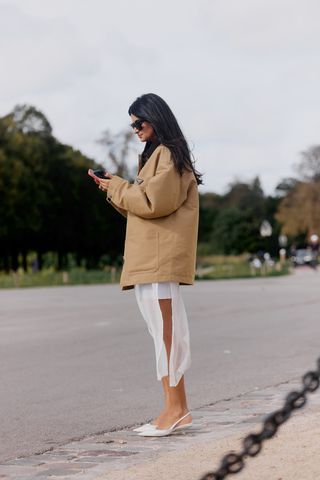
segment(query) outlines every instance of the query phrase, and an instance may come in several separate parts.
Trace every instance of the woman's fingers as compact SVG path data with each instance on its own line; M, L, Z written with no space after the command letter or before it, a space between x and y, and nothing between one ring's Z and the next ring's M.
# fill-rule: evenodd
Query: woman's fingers
M108 188L110 181L111 180L107 180L101 179L100 181L100 185L104 186L102 187L104 188Z
M99 189L105 192L108 190L109 185L111 178L112 180L113 175L108 172L105 173L106 179L99 178L94 178L94 180L99 187Z
M99 189L101 189L103 191L107 191L107 190L109 186L110 180L107 180L101 179L99 183Z

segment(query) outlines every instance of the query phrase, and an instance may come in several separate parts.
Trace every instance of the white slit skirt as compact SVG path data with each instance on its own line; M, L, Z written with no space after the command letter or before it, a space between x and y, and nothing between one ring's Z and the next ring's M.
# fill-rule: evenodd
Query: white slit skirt
M161 380L162 376L169 376L169 386L176 386L185 372L190 366L191 362L190 345L190 339L188 321L182 297L181 296L179 283L174 282L159 282L161 283L136 284L134 289L139 308L154 342L156 361L157 380ZM165 345L163 338L163 318L158 299L172 298L172 335L169 365Z

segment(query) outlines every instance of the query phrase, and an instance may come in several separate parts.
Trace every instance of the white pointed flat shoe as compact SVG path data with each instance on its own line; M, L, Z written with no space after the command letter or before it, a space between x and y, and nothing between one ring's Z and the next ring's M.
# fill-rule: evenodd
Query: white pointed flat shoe
M154 424L150 423L146 423L141 426L134 429L131 431L137 432L141 432L147 429L157 428L156 427Z
M185 418L189 415L190 415L190 412L189 412L183 416L167 429L158 429L157 427L149 428L144 430L139 433L140 436L150 436L154 437L163 436L167 436L174 432L176 430L181 430L181 429L190 427L192 425L192 421L188 424L179 426L178 424Z
M157 428L156 425L149 423L147 423L143 425L132 430L132 431L140 433L146 430L155 429ZM181 430L190 428L193 424L192 420L190 423L179 426L179 424L176 428L176 430Z

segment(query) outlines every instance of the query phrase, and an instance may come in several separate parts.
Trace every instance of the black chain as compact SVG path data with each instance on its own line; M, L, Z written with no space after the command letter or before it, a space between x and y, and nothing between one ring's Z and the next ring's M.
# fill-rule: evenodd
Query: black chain
M302 378L303 387L299 390L290 392L286 397L283 408L275 411L267 416L263 423L263 427L260 433L252 433L246 436L243 441L243 448L240 453L232 452L225 455L222 459L219 469L213 472L209 472L202 476L200 480L223 480L229 475L239 473L244 467L244 461L247 456L255 457L261 451L263 442L268 439L272 438L276 433L280 425L287 421L294 410L301 408L306 404L307 400L306 396L307 392L313 392L319 387L320 381L320 358L318 358L317 363L318 370L307 372Z

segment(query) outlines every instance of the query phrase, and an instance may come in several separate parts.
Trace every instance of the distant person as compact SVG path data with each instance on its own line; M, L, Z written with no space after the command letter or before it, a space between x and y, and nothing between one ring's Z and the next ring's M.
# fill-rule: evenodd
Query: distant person
M180 290L180 285L193 285L195 271L199 207L198 184L202 184L201 175L195 169L186 140L171 110L164 100L158 96L150 93L137 98L129 108L133 131L145 145L143 152L139 157L138 175L133 184L116 175L106 174L107 179L97 180L100 189L107 193L107 201L127 218L127 225L125 243L124 262L120 283L123 290L134 288L139 308L154 342L155 350L157 378L162 381L165 403L163 410L153 421L134 430L141 436L166 436L177 430L191 426L192 418L187 405L184 382L184 374L191 364L188 321Z
M33 273L37 273L39 270L39 264L38 259L36 256L32 261L31 265L32 271Z
M260 250L257 251L256 257L260 260L262 266L263 262L264 264L265 258L265 251L260 249Z
M296 245L297 244L293 243L290 248L290 256L293 257L295 256L297 251Z
M297 248L295 243L293 243L290 247L290 260L293 267L296 267L296 262Z
M310 264L314 270L317 270L318 263L319 247L319 239L318 235L314 234L310 236L311 261Z

